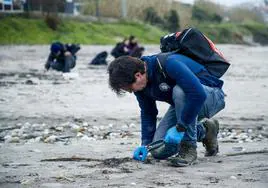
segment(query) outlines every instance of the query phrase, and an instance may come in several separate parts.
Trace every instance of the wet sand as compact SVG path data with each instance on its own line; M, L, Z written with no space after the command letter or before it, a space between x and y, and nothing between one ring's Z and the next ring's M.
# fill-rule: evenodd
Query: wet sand
M83 46L78 53L77 65L70 74L63 74L53 71L45 72L43 66L48 54L49 46L0 46L0 187L213 187L267 187L268 155L267 129L268 113L268 47L253 47L234 45L219 45L219 47L232 64L229 71L222 77L225 81L224 90L226 94L226 108L215 117L221 122L220 145L220 153L215 157L203 157L204 150L203 146L198 147L199 161L197 165L185 168L178 168L170 167L166 161L150 160L145 164L131 160L133 150L140 142L139 109L134 96L129 94L119 99L108 87L106 66L88 66L88 62L98 53L104 50L111 51L112 46ZM146 46L146 55L158 52L158 46ZM158 103L160 119L168 107L165 103ZM109 62L113 57L108 57Z

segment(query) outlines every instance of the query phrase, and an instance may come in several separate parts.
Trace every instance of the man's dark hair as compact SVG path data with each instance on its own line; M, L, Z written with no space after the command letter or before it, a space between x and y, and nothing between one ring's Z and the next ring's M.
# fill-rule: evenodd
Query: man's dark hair
M145 73L145 69L144 65L145 65L143 61L137 58L136 58L129 56L122 56L117 58L109 64L108 68L109 80L109 84L111 88L117 95L121 95L124 91L123 88L127 87L136 81L135 76L136 73L139 72L143 74Z
M134 35L130 35L129 38L129 40L130 42L136 38Z

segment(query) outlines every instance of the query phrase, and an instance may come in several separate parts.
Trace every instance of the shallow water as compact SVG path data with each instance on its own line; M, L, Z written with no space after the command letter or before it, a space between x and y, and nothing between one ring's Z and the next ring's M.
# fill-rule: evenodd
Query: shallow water
M118 98L108 87L107 80L106 66L88 66L88 64L95 55L104 50L110 52L113 46L82 46L82 48L78 53L77 66L73 69L71 74L63 75L61 73L53 71L45 72L43 67L49 52L49 46L45 45L41 46L37 45L33 46L22 46L0 46L0 126L12 120L21 120L29 118L44 120L57 118L62 119L72 117L79 118L96 117L101 118L128 119L139 119L139 109L134 96L129 94L123 97ZM226 96L226 108L217 115L223 126L243 128L253 128L261 126L267 126L268 113L268 47L254 47L235 45L218 45L218 48L223 52L225 56L231 63L231 67L223 78L225 82L224 89ZM146 46L146 55L152 54L158 52L158 46ZM159 109L159 116L163 116L168 106L163 103L158 103ZM111 61L113 59L110 55L107 60Z

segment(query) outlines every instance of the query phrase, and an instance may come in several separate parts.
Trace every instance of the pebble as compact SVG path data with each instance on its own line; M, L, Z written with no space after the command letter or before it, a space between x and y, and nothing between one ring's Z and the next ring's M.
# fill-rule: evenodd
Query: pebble
M79 132L80 128L81 127L75 124L71 124L71 130L74 132Z
M42 151L38 149L33 149L29 150L30 152L41 153Z
M93 128L92 126L93 130L99 131L100 130L98 126L93 126Z
M62 127L66 127L66 128L71 126L70 123L71 122L66 122L61 124Z
M25 143L29 144L39 142L50 143L54 143L60 141L68 141L71 137L82 140L86 142L94 140L111 139L115 139L117 138L127 140L134 137L140 137L140 132L135 130L139 127L133 123L119 125L110 123L101 125L96 125L92 126L86 121L81 120L80 122L75 121L75 123L69 121L58 124L34 123L32 124L28 122L22 123L23 122L16 123L17 127L21 127L11 130L2 131L1 135L5 143ZM241 143L254 142L258 142L264 139L267 139L268 135L262 133L268 133L266 129L263 128L259 129L246 129L242 130L230 129L221 129L218 135L219 142ZM241 148L233 148L233 150L241 150ZM263 132L257 131L259 130Z
M234 142L238 143L253 142L261 141L264 137L260 134L258 134L251 129L240 130L230 129L232 130L226 129L222 129L224 130L220 130L220 132L218 136L218 139L223 142Z
M32 124L31 129L33 129L35 131L42 131L44 128L45 124Z
M59 131L63 131L63 127L56 127L55 130Z
M128 129L130 127L128 125L124 125L120 128L124 129Z
M235 176L230 176L230 179L236 180L238 178Z
M63 185L65 184L55 183L45 183L41 185L40 188L62 188L67 187Z
M81 138L82 141L90 141L91 140L87 135L83 135Z
M132 123L128 126L131 128L136 128L136 125L133 123Z
M88 122L83 122L83 124L81 124L85 127L88 127L89 126Z
M42 139L42 137L37 137L34 139L36 142L40 142Z
M57 137L58 136L52 135L48 137L43 141L46 143L54 143L56 141Z
M9 135L5 136L7 137L4 137L6 143L19 143L20 141L19 137L13 137Z
M77 137L83 137L85 135L83 133L79 132L78 132L76 136Z
M245 151L245 149L243 147L239 146L235 147L233 147L231 148L235 151Z
M19 129L13 129L15 130L11 131L11 135L12 137L17 136L19 136L21 134L21 130Z

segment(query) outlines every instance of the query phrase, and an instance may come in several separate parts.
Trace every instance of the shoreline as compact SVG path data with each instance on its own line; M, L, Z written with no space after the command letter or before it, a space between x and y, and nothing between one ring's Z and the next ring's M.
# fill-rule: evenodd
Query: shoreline
M166 160L161 161L151 160L143 163L132 160L133 151L140 143L140 131L139 108L134 96L127 94L119 99L109 88L107 82L106 66L89 66L88 62L99 52L105 50L110 52L113 46L85 46L79 51L77 65L70 74L62 74L54 71L44 72L43 67L48 54L48 46L34 46L0 46L0 175L0 187L6 188L23 187L57 188L88 187L175 187L199 187L203 188L212 187L221 188L225 187L266 188L268 184L268 167L267 163L268 155L268 118L267 114L268 104L267 92L268 74L268 47L250 47L239 45L220 45L219 48L231 62L230 70L224 75L224 90L227 95L225 109L214 117L220 121L220 132L219 137L220 153L214 157L204 157L204 147L198 142L198 164L184 168L171 168ZM159 111L158 120L163 116L169 106L163 103L157 103ZM146 55L153 54L159 51L159 46L149 44L146 48Z

